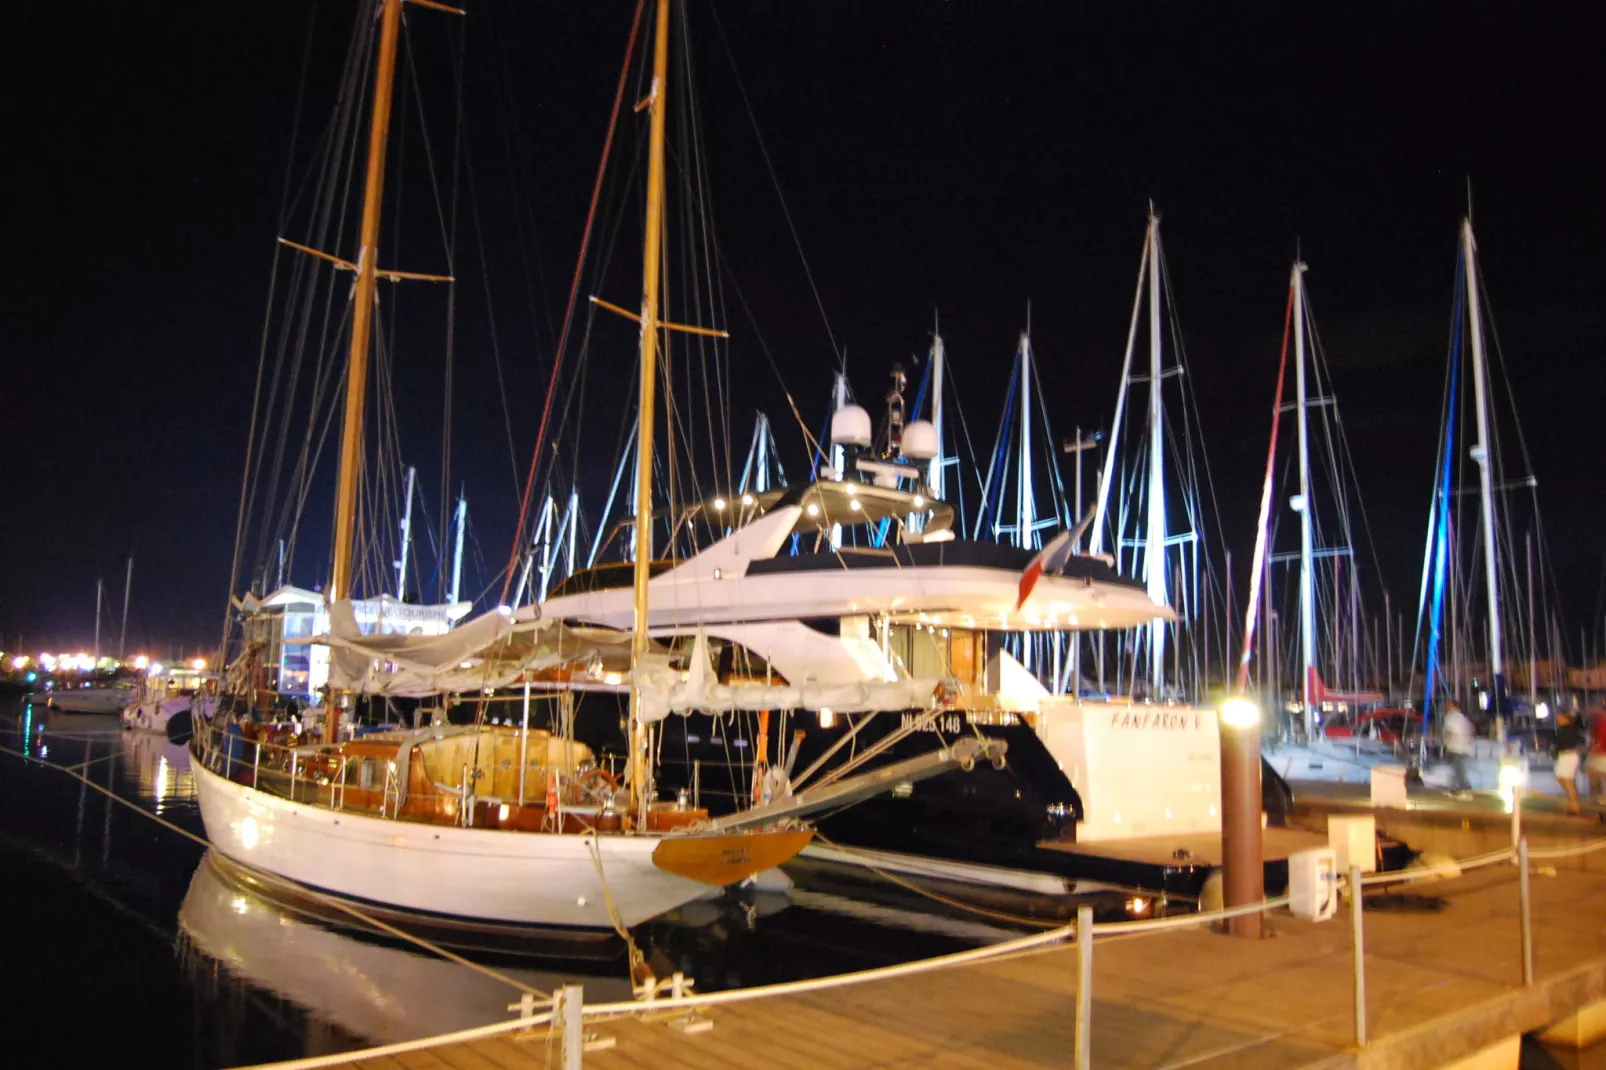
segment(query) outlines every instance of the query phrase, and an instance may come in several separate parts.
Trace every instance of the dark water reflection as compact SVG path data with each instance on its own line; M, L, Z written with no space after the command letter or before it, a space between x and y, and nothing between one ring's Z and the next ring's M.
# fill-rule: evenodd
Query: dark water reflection
M136 1057L141 1065L216 1067L344 1050L473 1026L502 1018L519 993L505 984L402 943L311 916L297 905L271 901L207 860L205 848L59 771L0 753L0 900L6 1015L51 1038L68 1064ZM821 891L796 890L693 903L632 933L660 977L680 968L702 992L790 980L936 955L1018 935L1016 930L974 919L940 917ZM113 717L67 714L0 699L0 746L61 766L81 766L89 778L152 816L200 836L202 831L186 749L155 735L123 732ZM498 942L469 956L540 990L579 980L591 1001L628 998L628 968L617 939L535 957Z

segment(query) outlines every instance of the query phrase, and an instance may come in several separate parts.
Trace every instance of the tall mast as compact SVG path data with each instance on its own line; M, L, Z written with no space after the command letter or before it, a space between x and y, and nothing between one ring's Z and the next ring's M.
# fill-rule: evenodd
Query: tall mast
M938 451L930 466L929 485L933 497L938 501L944 500L944 469L946 462L943 452L944 442L944 418L943 405L945 348L938 325L934 316L934 333L930 351L932 396L931 411L931 421L935 430Z
M1021 333L1018 348L1020 366L1018 495L1016 525L1016 542L1019 549L1028 550L1033 549L1033 529L1035 525L1031 443L1031 346L1029 327ZM1028 633L1022 635L1021 662L1028 671L1034 669L1034 636ZM1057 688L1058 671L1056 666L1054 687Z
M639 427L637 461L632 666L639 665L648 649L647 590L652 552L652 478L660 272L663 229L664 169L669 27L669 0L657 0L653 79L647 105L651 112L640 334ZM641 723L639 685L633 684L630 699L630 784L641 808L647 803L645 737Z
M455 542L450 586L447 601L452 604L458 601L460 588L465 529L467 512L466 499L460 494L455 512Z
M1020 405L1018 491L1016 530L1017 547L1031 550L1033 529L1035 524L1033 493L1030 392L1031 388L1031 343L1028 329L1020 334L1018 352L1020 367Z
M1493 678L1496 702L1501 698L1501 683L1504 671L1497 571L1497 552L1493 514L1492 461L1486 363L1483 341L1475 259L1475 244L1470 219L1464 219L1462 234L1473 368L1478 439L1471 454L1478 466L1485 573L1488 602L1489 651L1490 674ZM1494 712L1499 715L1498 704Z
M100 631L103 594L103 578L97 578L95 627L94 640L94 656L97 664L100 656Z
M131 555L127 560L123 605L120 630L118 656L121 660L126 655L126 632L133 566L133 559Z
M1301 692L1306 739L1314 739L1315 725L1311 681L1316 665L1317 638L1315 616L1313 529L1310 493L1310 476L1305 341L1305 300L1303 286L1304 262L1295 262L1292 272L1297 430L1299 469L1299 494L1294 506L1300 517L1300 628L1302 657Z
M416 469L408 466L403 514L400 524L401 530L400 554L396 563L397 575L397 600L406 601L406 585L405 580L410 547L410 532L416 473Z
M362 461L362 442L371 329L376 285L376 258L381 214L383 177L392 100L392 89L402 0L383 0L371 127L353 305L353 315L339 465L332 575L328 592L329 602L350 597L358 489L358 476Z
M1148 484L1147 536L1145 563L1147 593L1156 605L1168 605L1165 551L1166 535L1163 446L1162 345L1160 330L1160 303L1159 218L1151 211L1149 230L1150 254L1148 268L1150 355L1149 388L1149 430L1150 446ZM1158 701L1163 695L1164 682L1165 624L1157 621L1150 624L1150 666L1151 700Z

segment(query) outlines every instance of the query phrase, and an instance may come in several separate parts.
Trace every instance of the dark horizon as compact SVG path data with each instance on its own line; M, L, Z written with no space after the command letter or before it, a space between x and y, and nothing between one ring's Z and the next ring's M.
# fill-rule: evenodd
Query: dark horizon
M1470 187L1488 292L1539 492L1566 635L1599 643L1606 590L1596 438L1605 391L1597 248L1603 243L1597 112L1606 70L1586 6L1514 11L1494 3L1283 14L1158 7L1113 11L1031 3L820 3L757 7L693 0L688 17L721 259L754 316L726 296L740 391L729 425L739 466L754 407L768 413L795 480L807 455L764 351L770 352L812 433L820 430L839 349L861 399L879 397L891 362L922 353L937 313L978 447L991 440L1026 307L1058 437L1110 423L1148 202L1156 203L1228 550L1242 563L1252 545L1289 264L1300 251L1387 589L1414 608L1437 444L1460 219ZM116 9L88 21L51 6L22 10L5 48L16 222L0 344L6 352L12 514L0 560L0 646L84 648L92 635L95 577L104 576L115 631L125 558L135 557L129 643L214 644L222 626L244 447L276 235L296 109L309 58L293 184L329 111L355 6L328 2L263 9ZM486 590L505 559L633 3L470 3L467 21L417 8L408 17L419 82L446 73L457 33L466 35L464 156L477 184L461 201L452 490L466 485L476 538L467 588ZM440 521L438 414L444 297L409 288L392 355L432 525ZM388 206L406 270L440 271L440 232L427 180ZM615 189L603 296L628 305L637 273L632 202ZM629 328L598 323L588 375L601 382L628 365ZM393 167L421 174L421 137L393 132ZM327 498L312 499L303 542L327 546ZM304 550L292 581L312 586L322 551ZM791 219L783 213L748 116L749 105ZM435 117L451 93L442 79L421 112ZM619 135L627 147L638 131L627 103ZM435 152L452 139L445 124L430 130ZM796 253L794 225L825 319Z

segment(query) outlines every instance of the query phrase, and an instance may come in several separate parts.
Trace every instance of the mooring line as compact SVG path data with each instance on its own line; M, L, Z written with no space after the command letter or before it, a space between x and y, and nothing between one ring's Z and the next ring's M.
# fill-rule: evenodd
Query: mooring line
M275 874L275 878L295 887L297 891L322 904L341 911L387 934L512 987L541 1001L551 1000L551 993L532 987L502 972L472 961L446 948L401 929L367 913L347 902L287 877ZM64 766L0 745L0 752L66 774L150 820L209 850L213 847L210 841L149 811L132 801L82 775L75 767Z

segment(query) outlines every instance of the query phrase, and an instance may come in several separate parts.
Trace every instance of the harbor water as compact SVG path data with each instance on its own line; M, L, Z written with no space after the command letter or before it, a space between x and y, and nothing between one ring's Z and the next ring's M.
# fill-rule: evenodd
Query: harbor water
M5 920L6 1018L49 1041L69 1065L135 1058L140 1065L222 1067L354 1049L479 1025L505 1018L520 992L510 985L397 940L307 913L304 904L266 899L179 830L203 834L186 749L156 734L121 731L114 716L65 714L17 699L0 706L0 912ZM659 977L680 969L704 992L813 977L943 954L1017 936L1022 930L987 917L929 911L810 888L701 899L631 934ZM458 950L498 972L544 992L570 980L584 983L588 1000L629 999L628 962L623 940L607 935L569 940L517 941L483 937ZM38 763L77 768L117 800L64 772Z

